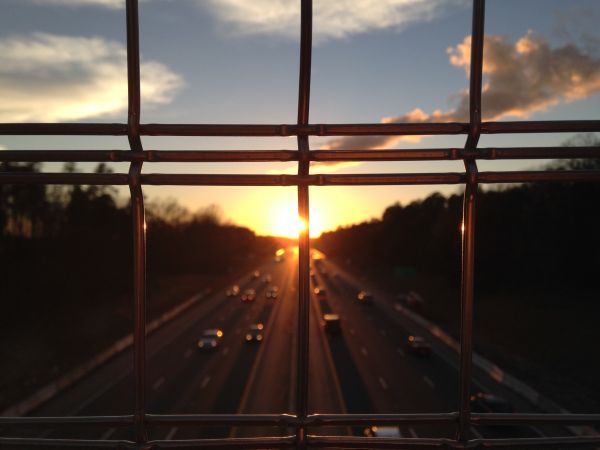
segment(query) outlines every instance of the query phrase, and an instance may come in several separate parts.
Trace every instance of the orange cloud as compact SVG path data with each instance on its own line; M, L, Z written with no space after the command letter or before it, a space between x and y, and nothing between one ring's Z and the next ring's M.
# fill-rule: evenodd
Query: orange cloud
M561 47L554 48L542 37L529 32L512 44L504 36L485 35L484 52L482 102L483 120L490 121L511 117L526 118L537 112L544 111L563 102L567 103L583 99L600 92L600 59L591 55L571 42ZM469 112L469 94L467 89L455 96L457 105L447 112L437 110L429 114L418 108L399 116L382 118L381 123L394 123L417 122L425 123L442 122L468 122ZM327 149L365 149L388 148L402 141L418 142L424 136L357 136L334 139L326 143L322 148ZM468 76L470 68L471 37L467 36L462 42L447 50L451 66L463 68Z

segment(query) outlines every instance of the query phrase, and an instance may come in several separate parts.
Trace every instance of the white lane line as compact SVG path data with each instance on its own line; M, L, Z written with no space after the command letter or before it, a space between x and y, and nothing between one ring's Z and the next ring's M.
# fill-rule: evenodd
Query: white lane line
M364 356L368 356L368 352L366 348L364 346L362 347L361 348L361 352Z
M165 438L165 440L171 440L175 435L178 431L178 427L172 427L169 431Z
M154 390L156 390L165 382L165 378L163 377L161 377L155 381L152 386L153 391Z
M185 351L183 355L186 359L190 357L191 356L193 352L192 349L189 349Z
M397 353L402 357L406 356L405 355L405 353L403 349L399 347L398 349L397 347Z
M435 384L429 377L425 376L424 375L423 379L428 385L431 389L435 388Z
M108 439L115 433L116 429L117 428L110 428L107 430L101 435L100 440L106 440Z
M229 350L229 347L225 347L223 350L223 352L222 352L224 356L228 354Z
M207 386L210 381L211 377L209 376L207 376L202 380L201 387L203 389Z
M409 434L410 434L412 438L418 438L418 434L416 432L412 427L408 427Z
M378 376L378 380L384 390L387 390L388 388L388 386L384 378L380 376L379 378Z
M482 439L483 437L476 429L475 427L471 426L470 429L471 433L478 439Z

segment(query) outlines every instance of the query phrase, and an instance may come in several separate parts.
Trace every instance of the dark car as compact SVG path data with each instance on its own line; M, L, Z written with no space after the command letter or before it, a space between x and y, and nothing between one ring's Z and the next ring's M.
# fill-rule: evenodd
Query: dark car
M258 343L262 342L263 338L263 333L264 325L261 323L257 323L251 325L245 336L245 341L248 343Z
M277 286L273 286L269 289L267 289L267 291L265 293L266 298L275 299L278 297L278 292L279 290Z
M482 392L478 392L470 397L470 406L472 412L481 413L513 413L514 409L511 403L499 396L492 394Z
M260 276L260 272L259 270L255 270L252 274L251 276L251 280L258 279Z
M360 291L357 295L357 299L360 304L369 305L373 304L373 296L371 293L364 291Z
M244 302L250 302L255 301L256 297L256 291L253 289L246 289L242 295L241 297L241 301Z
M341 324L339 315L335 314L323 314L323 320L325 332L329 334L337 334L341 333Z
M408 343L409 347L413 354L420 356L429 356L431 353L431 345L423 337L417 336L412 336L412 335L408 337Z
M319 286L315 287L313 291L315 295L318 300L325 300L327 299L327 295L326 290L322 287L317 287Z
M204 330L202 335L198 341L197 346L200 350L215 350L219 345L220 340L223 336L223 331L219 329L208 329Z
M238 295L240 291L240 289L238 285L233 285L231 288L227 289L226 293L227 297L234 297Z

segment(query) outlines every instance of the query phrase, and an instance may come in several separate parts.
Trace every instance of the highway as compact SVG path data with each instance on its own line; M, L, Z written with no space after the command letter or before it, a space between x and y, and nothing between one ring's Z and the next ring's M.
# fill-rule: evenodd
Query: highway
M256 269L261 273L257 279L249 273L231 283L239 284L241 292L253 287L257 294L254 302L242 302L238 296L229 297L223 292L215 292L205 297L189 310L150 335L147 342L147 409L149 413L293 413L295 402L298 255L289 249L282 261L269 260ZM394 308L395 299L391 293L380 292L363 284L327 259L319 259L312 263L311 287L320 286L326 290L326 298L311 297L310 325L309 412L322 413L424 413L457 411L458 390L457 356L441 343L430 340L433 354L421 357L413 354L408 345L409 328L414 333L415 324L406 324ZM131 351L125 351L85 378L39 408L33 415L54 416L132 414L134 400ZM292 430L261 427L247 428L171 426L151 428L150 439L185 439L207 437L285 435ZM521 427L471 427L471 437L534 437L566 434L566 430L557 428ZM131 431L117 428L44 430L31 435L58 438L133 439ZM481 371L474 370L473 392L482 391L498 395L510 402L518 412L537 412L534 406L496 383ZM437 426L403 426L398 430L403 437L454 437L455 427ZM202 350L196 345L204 329L219 328L224 334L215 350ZM340 315L341 334L325 333L321 318L326 312ZM245 339L250 324L264 323L263 341L247 343ZM318 434L363 434L363 429L346 427L309 430ZM360 289L367 289L375 295L373 305L362 305L355 298ZM273 286L280 288L277 299L266 298L265 292ZM270 282L263 279L268 273Z

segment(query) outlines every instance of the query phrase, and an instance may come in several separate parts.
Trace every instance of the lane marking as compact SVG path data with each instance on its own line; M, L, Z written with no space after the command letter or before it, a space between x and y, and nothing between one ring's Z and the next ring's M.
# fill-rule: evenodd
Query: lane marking
M368 356L368 352L366 348L364 346L362 347L361 348L361 352L364 356Z
M425 376L423 376L423 380L428 384L431 389L435 388L435 384L429 377Z
M406 356L405 355L405 353L403 349L399 347L397 349L398 354L402 357Z
M203 380L201 384L201 388L203 389L207 386L211 379L211 377L210 376L206 376Z
M172 427L169 431L165 438L165 440L171 440L175 435L178 431L178 427Z
M477 431L475 427L471 426L470 429L471 433L478 439L483 439L483 436Z
M419 437L414 428L410 427L408 427L409 434L410 434L412 438L417 438Z
M183 355L186 359L190 357L191 356L193 352L192 349L189 349L185 351Z
M386 390L388 389L388 386L384 378L380 376L379 378L378 376L378 380L383 389Z
M110 428L107 430L101 435L100 440L106 440L110 438L114 433L116 430L116 428Z
M165 382L165 378L163 377L161 377L155 381L152 386L153 391L154 390L156 390Z
M229 350L229 347L225 347L223 350L222 354L224 355L224 356L228 354Z

